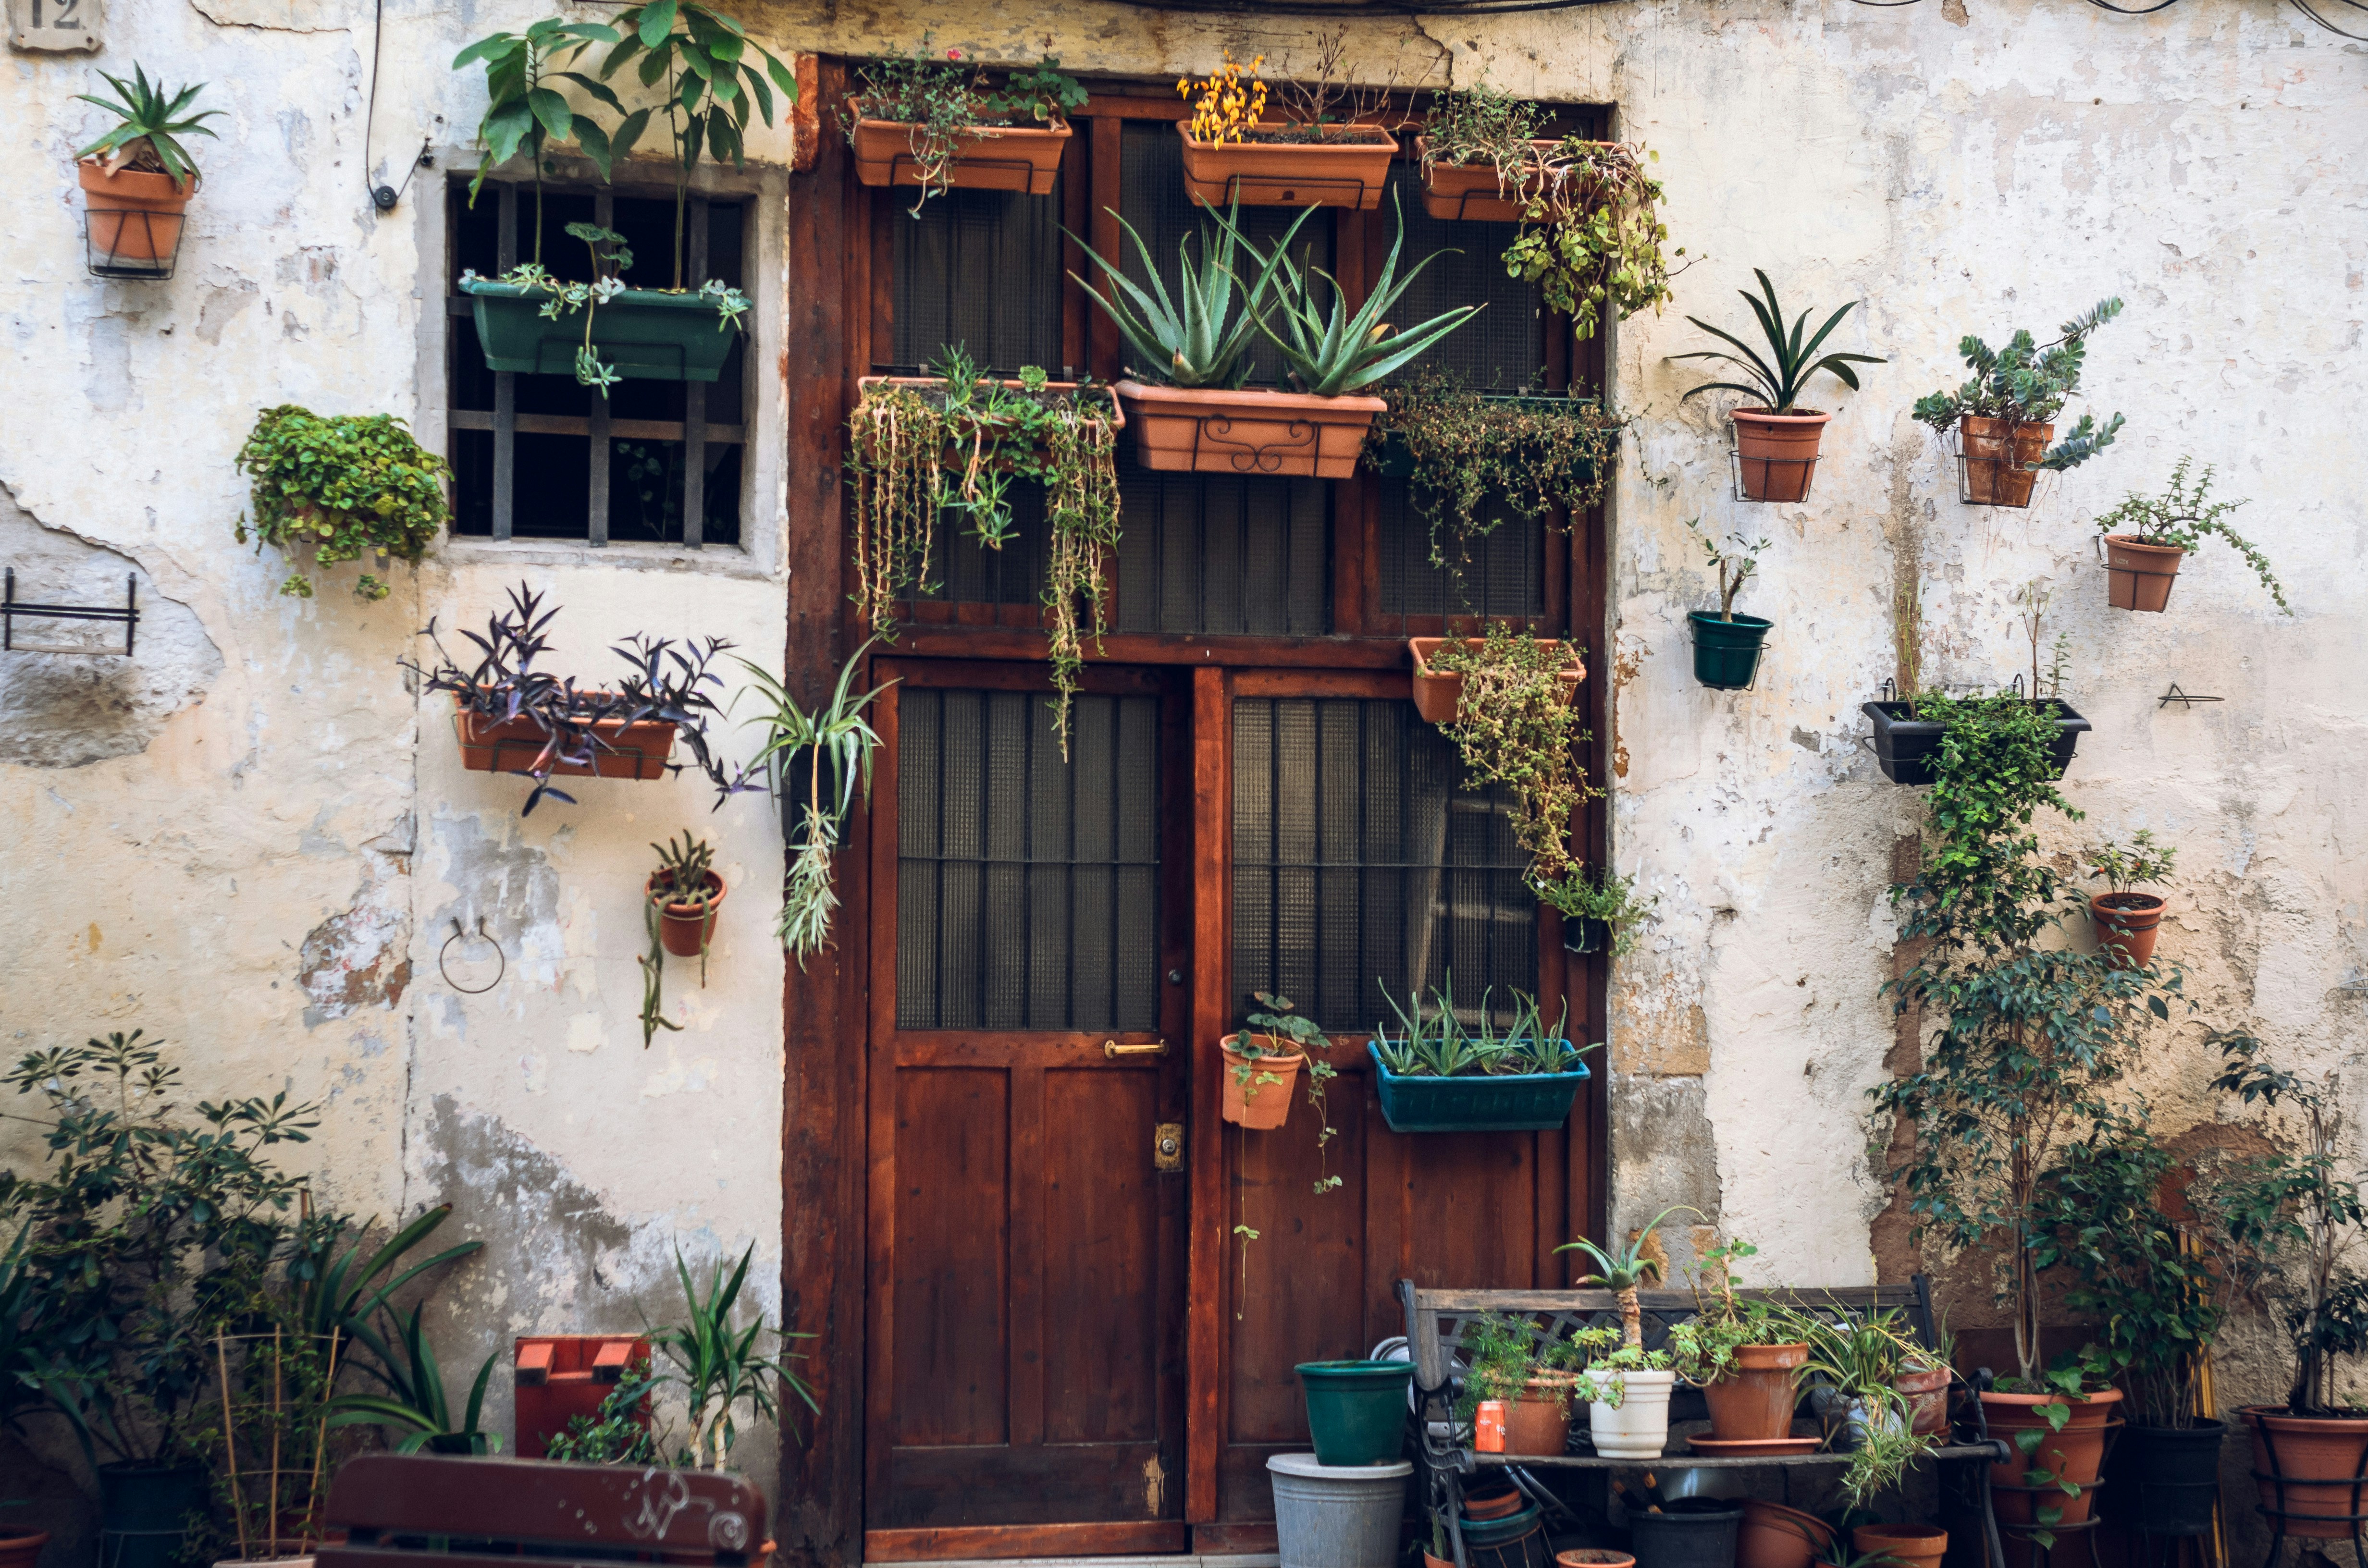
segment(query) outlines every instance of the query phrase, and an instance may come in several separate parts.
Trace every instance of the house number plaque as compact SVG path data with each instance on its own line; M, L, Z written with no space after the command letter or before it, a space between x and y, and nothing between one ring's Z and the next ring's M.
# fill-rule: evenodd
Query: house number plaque
M10 46L18 51L51 52L67 51L97 51L103 45L103 0L7 0Z

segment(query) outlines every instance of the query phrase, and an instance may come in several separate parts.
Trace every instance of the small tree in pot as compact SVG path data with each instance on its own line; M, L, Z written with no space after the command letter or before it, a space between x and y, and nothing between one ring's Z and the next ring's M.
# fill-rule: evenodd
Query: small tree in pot
M1716 616L1702 609L1688 612L1693 637L1693 669L1699 683L1718 689L1742 689L1753 684L1765 637L1773 627L1765 618L1735 614L1733 603L1748 580L1757 572L1759 553L1770 548L1767 539L1747 540L1741 532L1731 533L1725 547L1712 540L1695 517L1687 522L1717 580L1720 605Z
M2188 476L2193 459L2182 456L2174 466L2167 492L2157 498L2133 494L2097 519L2108 570L2110 604L2116 608L2158 612L2164 610L2180 564L2206 536L2219 537L2245 559L2283 612L2293 613L2263 552L2227 526L2226 517L2245 502L2209 500L2214 472L2208 464L2190 485Z
M1804 311L1790 327L1765 270L1755 269L1764 298L1741 290L1764 336L1767 358L1740 337L1692 316L1688 321L1731 346L1735 351L1703 350L1670 357L1674 359L1706 359L1725 362L1745 377L1742 381L1713 381L1696 386L1684 394L1686 400L1709 391L1734 391L1758 402L1733 410L1743 499L1793 504L1807 497L1827 413L1796 406L1810 380L1827 372L1854 392L1860 388L1853 364L1888 362L1861 353L1834 352L1819 358L1817 350L1857 302L1839 307L1814 336L1803 339L1810 311Z
M2089 896L2089 919L2101 948L2110 952L2117 968L2142 968L2151 962L2167 902L2160 896L2134 891L2140 884L2168 882L2174 866L2176 847L2156 845L2150 830L2139 830L2125 847L2110 839L2089 850L2086 858L2093 864L2089 876L2107 881L2108 892Z

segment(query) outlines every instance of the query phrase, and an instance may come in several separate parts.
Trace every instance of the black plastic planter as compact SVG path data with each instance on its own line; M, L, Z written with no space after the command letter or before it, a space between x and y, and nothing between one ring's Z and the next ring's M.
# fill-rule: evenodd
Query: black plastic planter
M1575 955L1589 955L1609 950L1613 939L1611 926L1605 921L1586 917L1564 916L1562 929L1565 951Z
M1861 708L1874 725L1870 744L1885 777L1896 784L1927 785L1934 782L1944 725L1937 721L1911 719L1909 704L1902 700L1865 702ZM2051 750L2057 778L2061 778L2073 758L2078 734L2091 730L2091 723L2064 702L2044 699L2032 703L2055 712L2058 736Z
M1760 618L1736 614L1730 621L1708 611L1692 611L1688 615L1692 629L1694 674L1701 684L1717 689L1742 689L1750 687L1755 677L1765 639L1772 629L1772 621Z
M1667 1512L1630 1511L1631 1548L1638 1568L1734 1568L1742 1509L1726 1499L1680 1498L1668 1503Z
M150 1467L134 1464L108 1464L98 1467L100 1492L99 1561L108 1568L176 1568L187 1544L189 1517L203 1512L208 1502L206 1471L200 1466Z
M2112 1455L2109 1473L2116 1483L2100 1494L2125 1525L2150 1535L2198 1537L2211 1532L2214 1501L2218 1495L2220 1459L2226 1428L2219 1420L2196 1420L2182 1427L2127 1426Z

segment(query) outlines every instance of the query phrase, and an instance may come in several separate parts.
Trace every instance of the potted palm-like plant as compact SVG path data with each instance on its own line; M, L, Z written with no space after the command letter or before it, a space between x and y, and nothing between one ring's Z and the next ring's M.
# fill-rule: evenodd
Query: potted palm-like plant
M1579 1251L1596 1268L1579 1283L1614 1291L1621 1327L1582 1330L1572 1337L1589 1353L1577 1393L1589 1403L1590 1429L1597 1455L1607 1458L1658 1458L1667 1442L1668 1401L1681 1364L1693 1365L1699 1350L1696 1331L1691 1323L1671 1325L1662 1348L1647 1350L1643 1344L1640 1290L1661 1278L1660 1258L1651 1249L1659 1224L1684 1205L1672 1205L1638 1232L1624 1248L1611 1253L1584 1237L1556 1248L1558 1252Z
M1398 275L1404 235L1403 221L1362 307L1351 315L1332 276L1288 255L1298 223L1267 252L1243 235L1235 222L1209 208L1228 249L1247 254L1255 270L1242 299L1245 315L1281 356L1292 392L1151 386L1128 379L1113 388L1137 431L1137 460L1153 471L1277 474L1339 479L1353 474L1366 430L1386 405L1381 397L1360 394L1471 319L1480 306L1459 306L1400 333L1388 323L1388 313L1434 256ZM1225 302L1194 288L1187 277L1184 311ZM1127 324L1110 299L1096 295L1124 331ZM1211 315L1207 324L1223 346L1222 316ZM1156 334L1137 347L1140 353L1157 347Z
M1809 312L1805 311L1789 326L1767 273L1755 268L1763 297L1739 290L1752 310L1764 338L1767 358L1740 337L1692 316L1689 322L1731 346L1735 351L1703 350L1671 357L1675 359L1711 359L1731 365L1747 379L1740 381L1713 381L1696 386L1683 395L1688 399L1710 391L1736 391L1757 402L1734 410L1740 490L1746 501L1797 503L1808 494L1828 413L1797 406L1809 381L1827 372L1855 392L1860 386L1853 364L1887 362L1861 353L1836 352L1818 357L1818 349L1857 302L1839 307L1813 335L1803 341Z
M2054 420L2080 382L2088 337L2123 309L2120 298L2109 298L2063 325L2059 338L2040 346L2028 330L2018 330L2003 350L1993 350L1980 338L1967 334L1959 344L1962 359L1975 374L1957 390L1937 392L1917 401L1911 416L1944 436L1953 429L1960 435L1961 499L1970 505L2028 507L2038 472L2065 472L2084 462L2112 443L2124 420L2118 413L2101 427L2086 413L2062 442L2054 442Z
M2109 840L2089 850L2089 877L2106 881L2107 891L2089 897L2089 915L2100 947L2108 951L2117 968L2143 968L2151 961L2166 904L2164 897L2135 891L2142 884L2167 883L2173 870L2176 846L2157 845L2150 830L2139 830L2126 847Z
M2192 459L2183 456L2175 463L2166 493L2157 498L2133 494L2097 519L2109 581L2109 601L2114 608L2158 612L2164 610L2180 564L2205 537L2217 536L2244 558L2283 612L2293 613L2263 552L2227 526L2226 519L2243 501L2208 499L2215 471L2208 464L2191 484L2188 478Z
M199 183L198 166L178 138L194 134L214 137L217 133L203 122L222 111L209 109L188 112L204 87L202 83L171 90L136 63L132 80L100 73L115 93L112 99L86 94L76 97L116 116L120 122L76 152L92 268L105 275L168 276L180 240L187 207Z
M1698 517L1687 522L1717 579L1720 605L1715 617L1704 609L1688 612L1693 634L1693 670L1699 683L1716 689L1744 689L1753 685L1765 638L1772 628L1772 620L1748 615L1737 616L1733 608L1735 598L1758 567L1758 554L1768 548L1768 540L1748 540L1739 532L1730 534L1725 547L1713 540L1701 528Z

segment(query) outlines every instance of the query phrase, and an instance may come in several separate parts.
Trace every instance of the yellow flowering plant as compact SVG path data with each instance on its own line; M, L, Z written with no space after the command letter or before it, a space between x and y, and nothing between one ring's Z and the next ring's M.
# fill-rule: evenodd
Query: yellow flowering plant
M1269 89L1258 74L1265 60L1262 54L1246 65L1235 60L1227 49L1223 63L1206 78L1196 82L1189 76L1179 76L1176 86L1179 96L1190 99L1197 92L1199 96L1190 125L1193 139L1213 144L1238 143L1265 119Z

